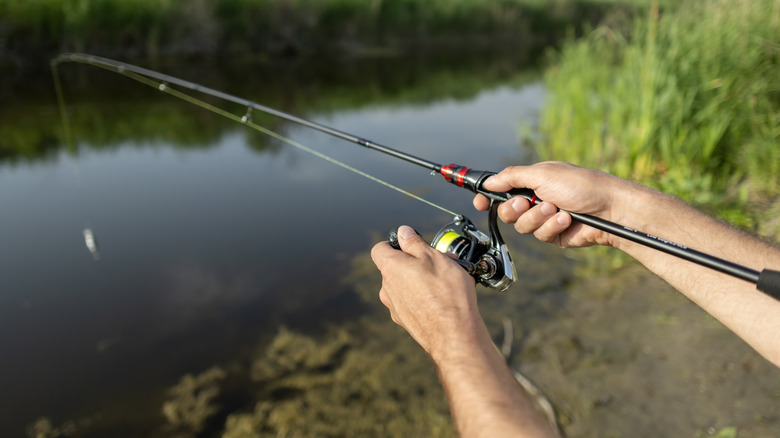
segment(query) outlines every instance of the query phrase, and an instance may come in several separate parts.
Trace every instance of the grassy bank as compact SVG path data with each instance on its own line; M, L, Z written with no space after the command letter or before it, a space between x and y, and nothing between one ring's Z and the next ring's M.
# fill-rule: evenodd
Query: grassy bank
M465 39L500 37L524 44L536 41L546 41L563 35L566 29L584 22L597 22L618 4L629 7L622 2L599 0L563 0L550 3L540 0L428 0L361 1L355 0L123 0L0 0L0 55L18 57L72 50L114 55L155 55L164 53L209 54L240 50L290 53L317 50L326 44L377 44L454 38Z
M718 214L737 224L776 238L780 236L777 216L780 211L780 60L780 0L738 1L691 1L672 9L652 7L624 31L613 27L598 27L583 39L565 44L545 76L551 97L542 117L543 140L538 146L540 158L572 161L650 184L699 205L714 206Z

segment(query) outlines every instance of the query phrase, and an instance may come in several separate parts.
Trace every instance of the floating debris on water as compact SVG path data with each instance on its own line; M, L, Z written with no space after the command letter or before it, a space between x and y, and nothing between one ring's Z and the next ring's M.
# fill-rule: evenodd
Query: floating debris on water
M83 230L83 234L85 242L87 248L90 252L93 258L93 260L97 261L101 258L96 239L92 230L88 227Z

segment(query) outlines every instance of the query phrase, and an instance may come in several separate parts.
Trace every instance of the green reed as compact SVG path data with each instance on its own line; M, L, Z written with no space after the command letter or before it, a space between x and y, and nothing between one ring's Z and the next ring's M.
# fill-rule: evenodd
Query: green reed
M628 31L618 31L619 26L596 28L582 39L565 44L555 58L545 77L550 96L541 120L543 139L536 145L540 158L571 161L648 183L696 204L714 205L725 218L754 229L780 210L780 42L780 0L701 0L659 10L657 5L625 27ZM743 213L749 202L761 203L756 209L766 214L763 218ZM780 227L775 220L763 233L780 236Z

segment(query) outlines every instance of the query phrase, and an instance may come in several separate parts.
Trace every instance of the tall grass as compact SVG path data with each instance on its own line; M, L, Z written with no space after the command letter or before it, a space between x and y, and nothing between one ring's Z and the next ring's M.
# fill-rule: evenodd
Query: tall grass
M766 219L779 214L780 176L780 0L698 0L660 11L656 5L623 32L607 27L598 27L581 40L568 43L561 50L545 77L550 96L542 117L543 141L537 146L540 158L572 161L650 184L699 205L716 205L725 218L754 229L761 223L770 225L761 232L780 237L780 225L745 212L749 209L764 211Z

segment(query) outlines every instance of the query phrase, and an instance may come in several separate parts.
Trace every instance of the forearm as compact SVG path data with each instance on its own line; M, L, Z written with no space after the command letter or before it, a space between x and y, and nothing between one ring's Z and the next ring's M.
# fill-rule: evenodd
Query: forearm
M637 259L740 336L767 359L780 366L780 345L773 334L780 332L780 302L758 291L753 284L620 238L613 238L612 244ZM704 214L676 198L639 186L631 188L631 196L623 196L624 201L618 202L613 211L618 211L617 222L709 254L759 271L765 268L780 269L780 250Z
M448 396L452 412L459 435L464 438L481 437L521 437L556 437L544 418L536 409L532 401L518 383L493 344L481 319L477 318L468 322L463 335L453 337L453 343L444 351L435 354L434 360L439 371L440 378Z
M539 239L565 248L598 245L614 246L634 257L731 329L765 357L780 367L780 343L775 336L780 330L780 302L758 291L755 284L732 277L578 223L572 223L572 218L565 211L591 215L644 232L759 271L765 269L780 270L780 251L735 229L713 219L675 198L609 174L560 162L544 162L533 165L510 167L485 181L484 189L503 192L516 188L531 188L544 202L533 206L519 196L499 206L499 216L505 223L513 223L516 230L524 234L532 233ZM489 205L487 197L479 195L474 200L475 207L484 211Z
M431 357L438 368L441 381L447 393L457 428L462 437L555 437L524 391L519 385L494 346L478 310L474 280L457 264L447 256L433 249L409 227L402 226L397 229L401 251L394 249L386 242L378 244L372 249L372 257L383 275L383 284L378 297L389 310L394 321L405 328L409 333Z

